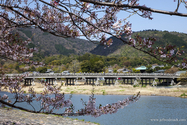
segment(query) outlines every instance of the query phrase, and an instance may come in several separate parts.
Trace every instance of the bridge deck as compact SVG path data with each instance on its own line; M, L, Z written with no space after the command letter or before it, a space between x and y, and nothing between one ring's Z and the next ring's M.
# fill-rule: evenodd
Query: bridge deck
M37 74L29 74L24 78L87 78L91 77L94 78L105 77L103 78L107 77L124 78L174 78L172 79L176 78L180 78L181 77L175 74L159 73L72 73L68 74L56 73L52 74L48 73L39 73ZM23 75L21 74L6 74L6 76L13 77L17 77Z

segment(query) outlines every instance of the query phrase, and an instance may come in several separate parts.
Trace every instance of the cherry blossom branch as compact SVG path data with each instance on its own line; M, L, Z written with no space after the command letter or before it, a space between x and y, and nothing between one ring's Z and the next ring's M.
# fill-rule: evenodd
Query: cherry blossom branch
M140 97L140 92L138 92L137 95L130 96L130 97L121 101L116 102L118 103L108 104L105 106L100 105L100 106L96 108L95 102L96 103L93 93L89 98L89 99L88 103L84 103L85 107L86 108L81 109L76 112L73 112L73 109L69 108L71 109L64 110L66 111L63 113L55 113L51 110L52 111L43 111L41 110L46 108L42 108L38 111L34 110L30 110L19 106L15 106L15 105L5 101L4 100L8 98L7 95L4 95L0 100L0 105L5 105L9 106L13 108L20 109L29 112L34 113L38 113L51 114L63 116L75 116L90 115L96 117L98 117L104 114L109 114L116 113L118 110L119 109L124 107L131 103L136 102ZM52 108L55 109L55 106ZM55 100L53 100L54 102L55 104ZM29 103L30 105L30 102Z
M168 15L172 15L184 17L187 17L187 14L183 13L179 13L174 11L175 12L160 10L154 9L144 6L137 6L126 4L116 4L112 2L102 2L94 0L81 0L79 1L95 4L97 5L108 6L112 7L125 8L123 7L127 8L131 9L131 8L144 10L145 11L149 11L151 12L164 14Z

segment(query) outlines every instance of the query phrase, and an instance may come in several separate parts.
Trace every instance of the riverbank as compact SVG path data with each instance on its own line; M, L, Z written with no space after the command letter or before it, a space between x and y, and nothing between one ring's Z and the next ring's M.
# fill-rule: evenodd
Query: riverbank
M187 97L186 94L187 96L187 86L177 86L159 87L146 86L144 87L134 87L131 85L112 85L110 86L94 86L94 94L107 95L133 95L139 92L140 90L141 95L150 96L168 96L177 97L181 97L181 95L184 95L183 97ZM79 85L75 86L62 86L61 88L61 92L67 94L91 94L92 90L93 90L93 86L89 85L84 85L80 83ZM44 87L41 83L35 82L34 88L37 93L41 93L42 92ZM29 86L26 86L22 89L26 92L28 92L28 90ZM61 82L57 82L57 86L60 86Z
M31 113L19 110L11 109L0 108L0 125L96 125L96 124L91 122L87 122L83 120L74 119L66 117L52 115L40 114L42 113L37 114L35 113Z

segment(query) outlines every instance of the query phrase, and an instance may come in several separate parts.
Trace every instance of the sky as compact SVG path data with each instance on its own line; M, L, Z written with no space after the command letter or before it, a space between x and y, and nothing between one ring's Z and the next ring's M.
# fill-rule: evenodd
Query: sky
M187 33L187 17L173 16L163 14L153 13L152 14L153 19L152 20L146 19L148 18L143 18L137 15L135 15L129 18L128 20L131 24L132 22L132 30L135 31L140 31L148 29L153 29L160 30L165 31L163 30L170 31L174 31L182 33ZM168 11L175 11L175 10L177 6L177 2L174 2L174 0L139 0L140 5L144 5L144 4L148 7L150 7L154 9L156 9ZM185 13L187 13L187 9L185 8L184 4L181 4L181 5L178 12ZM120 12L117 17L122 19L124 18L128 15L124 12Z
M187 34L187 17L174 16L166 15L167 14L152 13L152 15L153 19L151 20L147 18L143 18L139 16L136 14L127 19L131 24L132 22L132 31L140 31L144 30L153 29L164 31L174 31ZM155 9L169 11L175 11L175 10L177 6L177 2L174 2L174 0L139 0L140 5L145 5L148 7ZM128 17L129 13L122 11L117 14L118 19L123 19L127 17ZM185 13L187 14L187 10L184 5L185 4L182 4L179 9L178 12ZM70 0L70 2L74 2L74 0ZM51 0L45 0L49 2Z

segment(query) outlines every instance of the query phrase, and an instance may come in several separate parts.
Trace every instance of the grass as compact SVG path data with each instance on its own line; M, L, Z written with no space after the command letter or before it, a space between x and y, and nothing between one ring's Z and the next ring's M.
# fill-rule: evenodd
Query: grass
M118 86L121 88L126 88L123 86Z
M84 119L80 119L80 120L77 118L76 118L72 120L84 121L86 121ZM87 121L87 123L93 123L99 125L101 125L99 123Z
M173 90L173 92L180 92L187 93L187 90L176 89L178 90Z
M65 116L57 115L53 115L56 117L62 117L63 118Z
M181 97L186 97L187 95L184 93L179 96Z
M144 84L144 85L141 86L145 88L148 86Z
M74 94L76 92L72 91L71 90L70 94Z
M139 87L139 85L133 85L133 87Z
M105 90L100 90L102 91L102 95L106 95L107 94Z
M118 91L123 92L126 90L124 89Z
M93 122L94 124L101 125L99 123Z

